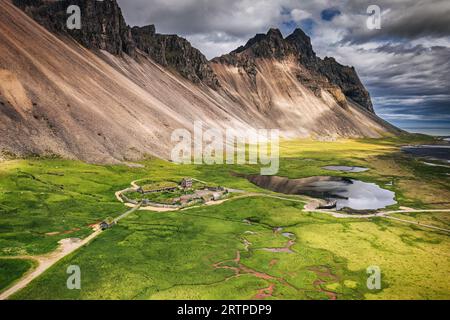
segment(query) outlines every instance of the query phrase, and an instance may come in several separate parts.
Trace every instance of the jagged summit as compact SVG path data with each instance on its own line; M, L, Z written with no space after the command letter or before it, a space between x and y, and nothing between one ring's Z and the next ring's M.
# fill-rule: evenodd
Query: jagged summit
M195 48L185 39L176 35L170 35L158 34L154 25L132 28L126 24L119 6L116 1L68 0L53 1L53 2L38 0L13 0L14 4L19 7L50 31L71 37L87 48L104 50L112 54L120 56L126 54L133 58L137 58L137 49L143 51L155 61L165 67L169 67L194 83L202 83L215 89L220 86L210 67L206 58L199 50ZM82 25L81 30L67 30L66 25L67 14L66 10L69 5L79 5L83 12Z
M268 36L266 37L273 38L283 38L281 31L277 28L271 27L273 28L270 28L266 35Z
M192 46L189 41L176 35L165 35L156 33L156 29L154 25L140 27L132 27L131 34L137 48L147 54L156 62L165 67L170 67L174 69L187 79L195 83L203 83L216 90L220 85L215 75L210 67L207 59L200 51Z
M255 45L257 45L261 43L268 44L272 46L275 46L283 44L282 43L283 38L282 34L280 30L275 28L271 28L266 34L258 34L247 42L246 45L240 47L233 51L233 53L238 53L242 52Z
M112 54L120 56L124 54L137 59L138 52L142 52L160 65L178 73L194 83L206 85L217 91L221 86L220 81L212 69L210 63L203 54L185 39L176 35L170 35L158 34L154 25L132 28L127 25L124 19L120 8L116 1L65 0L55 1L31 0L13 0L14 4L22 9L50 31L73 38L87 48L104 50ZM318 88L324 88L334 94L340 105L344 106L348 103L342 99L342 95L358 103L373 113L373 107L369 94L362 84L354 68L344 66L328 58L322 60L318 58L313 50L310 39L299 27L285 39L278 28L270 28L266 34L258 34L241 47L224 56L212 60L212 63L225 63L242 67L254 80L258 71L254 59L262 58L281 60L291 57L295 57L300 65L308 70L308 74L302 74L298 76L299 80L319 95ZM65 26L67 16L66 9L71 4L79 5L83 12L83 27L79 30L68 30Z
M320 89L325 89L334 95L339 104L345 108L347 104L346 98L351 99L365 108L370 112L374 112L372 103L368 92L361 82L354 68L339 64L336 60L327 57L323 60L318 57L312 48L310 37L305 34L300 28L295 29L293 33L284 38L279 30L272 28L265 34L258 34L247 42L247 44L227 54L212 60L213 63L223 63L237 66L245 70L249 76L255 79L258 72L257 59L274 59L280 61L287 59L294 58L302 70L297 75L298 80L308 87L318 95L320 95Z
M271 57L282 58L290 54L299 55L303 55L311 59L315 59L315 54L312 47L310 39L300 28L295 29L292 34L285 38L283 36L280 30L276 28L272 28L266 33L258 34L252 38L244 45L229 53L232 54L239 54L247 51L247 54L254 56L252 57L267 58Z
M316 55L314 51L312 46L310 37L306 35L302 29L296 28L292 34L286 37L286 41L294 47L297 52L301 54L301 56L305 58L304 61L306 63L310 63L316 59Z
M69 36L87 48L104 50L112 54L121 55L124 53L133 57L135 56L135 44L131 36L130 28L126 23L123 17L121 9L116 1L67 0L50 1L38 0L13 0L13 3L24 11L40 24L55 33ZM67 16L67 8L71 5L76 5L80 7L83 13L82 20L82 29L69 30L66 26Z
M281 58L283 57L287 49L287 47L282 34L280 30L276 28L272 28L265 34L258 34L247 42L245 45L238 48L229 54L236 54L245 53L254 57L264 58L268 58L272 57Z

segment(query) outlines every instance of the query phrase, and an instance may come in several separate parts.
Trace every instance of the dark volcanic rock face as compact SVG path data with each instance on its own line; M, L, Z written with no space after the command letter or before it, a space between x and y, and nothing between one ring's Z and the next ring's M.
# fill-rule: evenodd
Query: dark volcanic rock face
M344 66L340 64L333 58L326 57L324 60L319 60L318 71L329 79L331 83L335 84L340 87L345 95L349 98L363 106L370 111L374 113L372 102L369 94L361 82L354 68L352 67Z
M288 43L289 47L294 54L296 54L301 64L310 68L315 69L320 60L316 56L315 52L314 52L312 47L310 38L300 29L296 29L293 33L286 38L285 42Z
M69 35L84 46L91 49L101 49L115 55L120 55L124 53L132 57L136 57L136 48L140 49L156 62L165 67L169 67L194 83L203 83L215 89L220 85L205 56L185 39L175 35L166 35L156 34L154 26L138 27L130 28L125 22L120 8L115 0L109 1L75 0L64 0L52 2L37 0L14 0L14 4L29 14L35 20L52 32ZM66 22L69 15L65 12L70 5L78 5L81 10L81 30L67 30Z
M153 25L142 27L133 27L131 31L136 47L151 57L156 62L163 66L173 68L186 78L195 83L203 83L213 88L217 88L220 86L216 76L212 70L207 59L199 50L195 48L185 39L176 35L167 35L157 34Z
M242 46L231 53L233 54L237 54L245 51L251 48L251 51L255 57L265 58L269 58L273 57L279 59L283 58L290 49L287 43L285 42L281 33L278 29L270 29L267 34L258 34L253 38L249 40L245 46Z
M13 0L14 4L22 9L30 15L35 20L52 32L66 34L70 36L87 48L104 50L112 54L119 55L125 53L131 56L135 56L135 46L131 34L130 29L125 22L121 10L116 1L65 0L51 2L38 0ZM81 10L81 30L70 30L65 26L68 18L67 9L70 5L78 5Z
M267 34L259 34L247 42L245 46L240 47L229 54L213 59L213 62L220 63L231 64L243 68L251 78L255 78L257 72L256 59L260 58L281 60L293 56L298 60L299 65L305 68L307 72L297 75L298 80L304 85L311 89L316 95L320 95L320 90L323 89L331 93L339 104L345 108L347 104L346 98L350 98L371 112L374 112L372 103L368 92L361 82L354 68L341 65L332 58L319 59L313 50L310 39L301 29L296 29L289 37L284 38L279 30L271 28Z

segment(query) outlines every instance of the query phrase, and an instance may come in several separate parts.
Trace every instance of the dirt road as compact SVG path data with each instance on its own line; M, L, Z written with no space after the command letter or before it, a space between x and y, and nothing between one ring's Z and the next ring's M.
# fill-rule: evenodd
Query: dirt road
M2 293L0 295L0 300L4 300L9 298L9 297L25 287L32 281L35 279L57 262L66 256L72 253L81 247L87 244L101 233L101 230L97 230L86 238L82 240L78 239L64 239L60 241L60 247L55 251L47 255L37 256L30 256L8 257L8 259L27 259L36 261L38 264L37 268L28 273L14 285Z
M90 242L100 234L102 233L101 229L97 226L94 232L83 240L75 238L64 239L59 242L59 248L52 253L40 256L24 256L2 257L1 259L27 259L36 261L39 265L37 267L28 273L10 288L0 294L0 300L5 300L20 290L24 288L35 279L45 272L48 269L62 259ZM138 205L115 219L116 223L133 212L139 209Z

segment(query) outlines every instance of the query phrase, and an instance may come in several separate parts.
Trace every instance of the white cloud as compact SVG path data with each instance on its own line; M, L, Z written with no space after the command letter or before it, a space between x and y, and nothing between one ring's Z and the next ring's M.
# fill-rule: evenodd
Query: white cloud
M311 17L312 16L311 13L305 11L300 9L293 9L290 14L291 14L292 20L296 22L300 22L300 21Z

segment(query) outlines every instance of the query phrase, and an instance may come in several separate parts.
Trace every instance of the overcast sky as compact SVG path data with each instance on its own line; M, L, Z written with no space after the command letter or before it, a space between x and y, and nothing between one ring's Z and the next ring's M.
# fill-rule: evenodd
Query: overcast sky
M129 25L155 24L158 33L175 33L186 38L209 58L225 54L243 44L257 33L265 33L270 27L278 27L286 37L297 27L301 27L312 39L314 49L320 57L333 56L341 63L354 66L371 94L377 113L387 120L401 127L429 133L450 135L450 0L417 0L377 1L345 0L341 1L327 0L118 0ZM366 22L368 18L367 9L369 5L379 5L382 13L380 30L368 30Z

